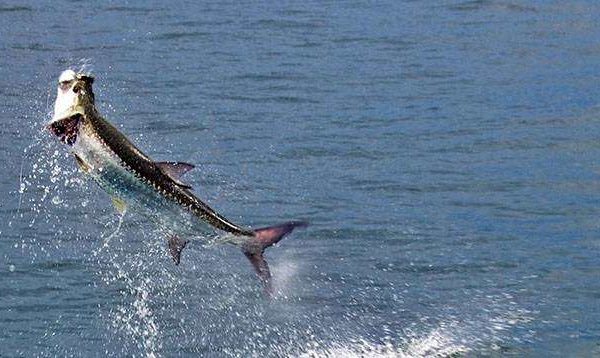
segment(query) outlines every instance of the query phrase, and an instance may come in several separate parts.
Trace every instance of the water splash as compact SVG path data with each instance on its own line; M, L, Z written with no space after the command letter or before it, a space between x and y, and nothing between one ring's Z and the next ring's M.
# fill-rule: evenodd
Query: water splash
M84 73L88 75L92 74L94 70L93 60L90 58L83 58L78 60L78 66L76 72L80 73Z
M355 327L307 313L297 306L298 294L295 280L302 268L301 264L286 256L274 262L275 286L279 293L274 302L266 303L261 297L259 288L246 283L240 272L248 273L247 268L235 271L240 261L239 252L232 262L227 262L228 250L215 247L203 248L214 251L200 258L191 246L190 262L199 262L174 268L166 251L163 233L158 230L142 235L139 229L148 230L148 224L134 214L128 214L127 220L114 214L108 203L100 215L88 217L77 223L70 218L74 211L90 212L98 209L97 203L87 201L90 186L71 164L67 165L68 155L62 153L41 135L26 149L19 191L23 204L18 215L29 220L29 227L43 223L50 227L55 241L34 245L40 239L35 236L23 239L24 244L43 252L64 245L63 240L74 237L82 241L91 240L91 250L80 247L70 253L85 258L90 269L95 271L104 289L114 294L98 310L104 327L105 354L115 356L132 354L155 357L174 354L183 349L199 354L211 352L226 356L263 355L275 356L324 357L438 357L500 349L502 342L512 339L507 332L528 320L528 313L519 310L509 297L474 297L469 308L456 306L455 311L469 313L459 318L457 314L439 314L437 319L422 318L401 332L382 331L374 335L382 338L378 340L356 333L362 330L358 321ZM92 232L102 230L103 234L97 237Z
M307 349L296 356L301 357L351 357L384 358L398 357L405 358L430 357L451 357L471 352L488 353L502 350L502 345L512 340L526 339L527 335L523 335L519 338L512 337L509 333L511 329L532 321L532 313L526 310L521 309L512 301L509 295L494 297L487 297L485 303L475 298L476 311L461 318L451 316L427 330L425 326L419 325L407 329L400 335L395 337L385 330L381 335L383 342L374 342L361 337L349 340L345 342L310 342Z

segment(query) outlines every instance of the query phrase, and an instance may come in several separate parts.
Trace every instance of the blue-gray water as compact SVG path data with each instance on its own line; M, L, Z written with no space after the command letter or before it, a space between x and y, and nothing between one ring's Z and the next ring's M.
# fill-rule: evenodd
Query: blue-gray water
M600 60L600 3L593 1L446 0L440 1L323 2L132 2L127 4L47 1L0 3L0 256L0 356L311 356L427 356L438 355L600 356L600 162ZM235 248L188 246L179 267L174 266L156 229L129 212L121 224L104 192L83 178L64 147L42 129L51 112L57 77L66 67L90 69L96 76L96 96L101 112L155 159L188 161L198 165L186 178L200 196L232 220L257 227L292 219L307 219L313 224L268 251L278 293L272 303L262 298L260 287L246 259Z

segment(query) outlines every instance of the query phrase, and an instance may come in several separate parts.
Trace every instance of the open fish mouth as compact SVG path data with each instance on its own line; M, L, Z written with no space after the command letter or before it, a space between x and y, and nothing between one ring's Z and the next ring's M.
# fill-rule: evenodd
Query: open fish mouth
M78 73L70 69L63 71L59 79L53 117L47 125L47 128L64 143L69 145L73 145L77 139L78 133L84 114L94 110L94 94L92 88L94 77L88 74Z
M58 137L60 141L66 144L71 145L75 143L79 129L79 126L83 117L81 114L77 113L73 115L59 120L54 121L47 125L47 127L54 135Z

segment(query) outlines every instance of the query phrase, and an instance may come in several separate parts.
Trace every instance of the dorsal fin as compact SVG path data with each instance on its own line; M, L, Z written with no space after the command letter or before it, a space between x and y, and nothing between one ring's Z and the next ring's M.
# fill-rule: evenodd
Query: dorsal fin
M191 164L183 162L156 162L156 165L166 174L170 176L175 179L178 179L186 173L196 167Z
M167 175L177 184L183 187L187 188L191 188L190 186L183 183L179 180L183 175L194 168L195 166L191 164L182 162L156 162L157 167L159 167L161 171Z

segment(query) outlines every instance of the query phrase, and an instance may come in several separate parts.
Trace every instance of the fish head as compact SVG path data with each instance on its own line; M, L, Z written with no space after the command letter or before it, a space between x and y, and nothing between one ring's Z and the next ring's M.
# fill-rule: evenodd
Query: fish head
M91 75L83 73L78 73L69 69L62 72L58 81L57 95L55 103L53 116L47 126L49 130L63 142L69 144L73 144L77 136L80 121L87 112L95 110L94 105L95 101L92 86L94 79Z

